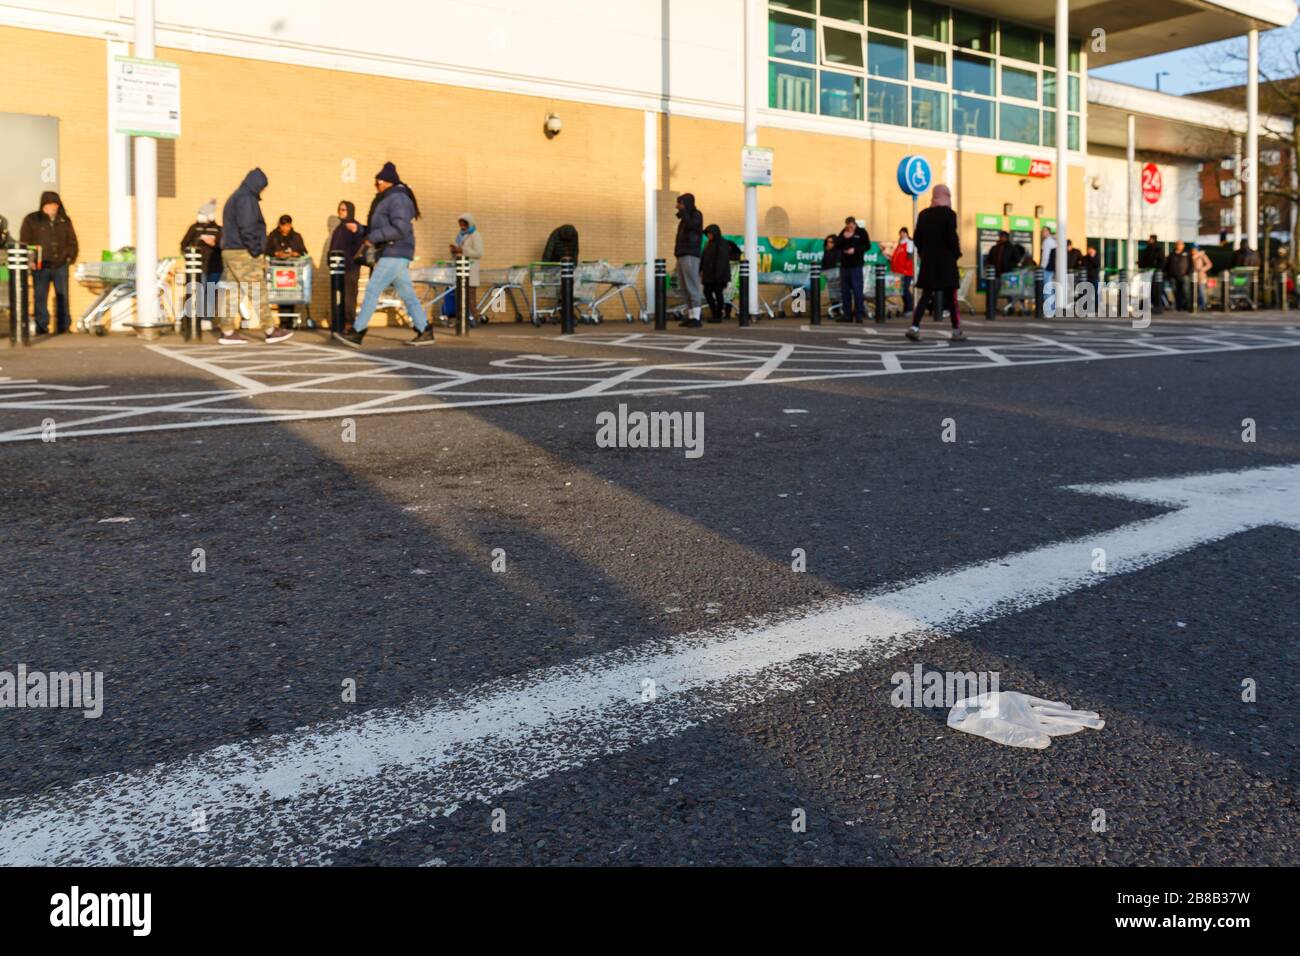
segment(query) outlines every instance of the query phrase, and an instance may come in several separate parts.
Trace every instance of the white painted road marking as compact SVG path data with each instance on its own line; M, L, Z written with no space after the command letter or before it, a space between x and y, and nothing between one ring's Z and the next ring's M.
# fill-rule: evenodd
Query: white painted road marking
M681 636L493 682L431 706L411 704L288 734L234 744L141 770L111 774L0 803L0 865L35 864L326 863L336 850L444 816L466 802L487 799L607 755L681 733L694 725L801 687L809 681L844 674L947 634L1050 601L1119 574L1138 571L1203 544L1268 524L1300 531L1300 464L1243 471L1079 487L1081 491L1173 505L1177 510L1089 536L1033 549L917 581L890 592L803 610L786 619ZM1092 549L1105 548L1109 574L1092 572ZM194 807L205 809L208 833L190 832ZM644 678L655 680L656 700L641 703Z
M980 344L954 343L945 337L917 346L897 336L875 340L848 337L840 345L780 342L772 339L588 333L569 337L567 343L671 355L669 360L627 368L641 357L581 358L527 354L491 363L503 371L469 372L307 343L289 343L251 352L218 346L150 347L157 354L186 363L238 386L207 391L66 398L0 395L0 412L32 412L26 424L0 431L0 442L40 441L49 413L96 412L88 417L54 418L59 438L320 419L584 399L596 395L618 396L934 372L1016 368L1034 365L1197 354L1300 346L1300 334L1291 329L1171 329L1156 333L1091 329L1068 342L1039 334L1006 330L979 333ZM266 401L282 401L290 407L266 407ZM312 402L316 407L293 407L293 402Z

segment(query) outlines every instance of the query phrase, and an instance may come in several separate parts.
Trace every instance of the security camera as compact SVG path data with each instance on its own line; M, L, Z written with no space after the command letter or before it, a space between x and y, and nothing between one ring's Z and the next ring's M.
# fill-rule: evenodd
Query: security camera
M545 120L544 129L547 138L550 139L560 134L563 128L563 124L561 118L556 114L552 113L548 113Z

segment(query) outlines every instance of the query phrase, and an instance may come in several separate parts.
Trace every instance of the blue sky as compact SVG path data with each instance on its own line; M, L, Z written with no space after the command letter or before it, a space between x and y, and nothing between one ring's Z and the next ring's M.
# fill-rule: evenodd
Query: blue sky
M1183 94L1245 83L1246 40L1244 36L1236 39L1090 70L1090 74L1100 78L1155 89L1157 72L1168 71L1168 75L1160 76L1160 89L1166 92ZM1300 19L1290 27L1261 34L1261 64L1264 72L1276 75L1290 75L1295 73L1293 50L1300 48Z

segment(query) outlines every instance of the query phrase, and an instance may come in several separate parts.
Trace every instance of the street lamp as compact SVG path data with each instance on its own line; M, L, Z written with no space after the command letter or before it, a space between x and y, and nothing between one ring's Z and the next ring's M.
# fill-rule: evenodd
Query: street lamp
M1157 92L1161 92L1161 77L1170 75L1170 71L1158 71L1155 75L1155 88Z

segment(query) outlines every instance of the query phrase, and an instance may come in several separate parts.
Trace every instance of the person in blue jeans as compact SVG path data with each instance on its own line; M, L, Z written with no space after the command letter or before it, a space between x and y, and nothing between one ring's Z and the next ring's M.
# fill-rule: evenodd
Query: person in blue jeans
M34 313L37 335L49 335L50 317L48 303L50 287L54 287L56 307L55 333L67 333L71 326L68 285L69 267L77 258L79 247L75 230L57 192L45 191L41 196L40 207L25 217L20 228L21 244L39 247L38 258L31 271Z
M863 286L864 257L871 247L870 237L853 216L848 216L842 231L836 238L836 247L840 257L841 315L836 321L861 323L865 318L866 310Z
M412 191L400 178L393 163L387 161L375 178L376 195L370 207L364 245L378 248L378 258L369 278L362 304L351 331L339 330L331 333L333 339L352 348L361 348L368 324L378 304L379 296L390 287L394 288L412 320L416 335L404 344L412 346L432 345L435 339L422 305L416 295L409 273L409 265L415 254L414 220L420 216L418 204Z

